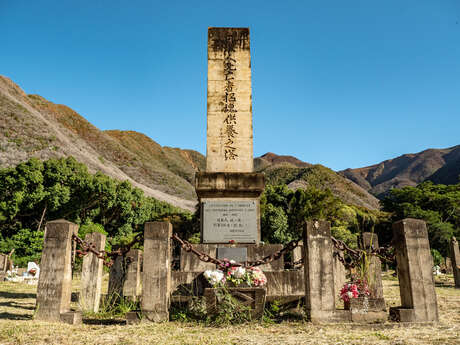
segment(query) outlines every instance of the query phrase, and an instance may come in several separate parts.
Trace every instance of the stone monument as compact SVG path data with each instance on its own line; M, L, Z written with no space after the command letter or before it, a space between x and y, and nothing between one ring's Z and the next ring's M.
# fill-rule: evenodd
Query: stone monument
M234 242L256 244L260 243L260 195L264 189L264 174L253 172L253 140L252 117L250 45L248 28L208 28L208 78L207 101L207 144L206 171L197 173L195 185L201 211L201 243L209 244L230 243Z

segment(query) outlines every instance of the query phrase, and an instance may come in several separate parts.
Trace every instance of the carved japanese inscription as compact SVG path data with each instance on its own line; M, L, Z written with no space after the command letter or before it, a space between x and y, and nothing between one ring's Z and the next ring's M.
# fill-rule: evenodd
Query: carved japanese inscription
M251 72L249 34L249 28L208 28L208 86L207 97L208 101L207 108L207 172L253 172L253 144L251 90Z

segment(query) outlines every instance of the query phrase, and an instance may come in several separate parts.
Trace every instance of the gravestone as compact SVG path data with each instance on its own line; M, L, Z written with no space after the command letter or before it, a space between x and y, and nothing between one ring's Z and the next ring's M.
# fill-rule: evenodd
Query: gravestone
M239 243L258 244L260 240L260 195L264 189L264 175L253 171L253 143L251 89L251 70L249 32L249 28L208 28L208 35L207 143L206 171L196 173L195 186L201 209L201 229L202 243L228 243L232 241Z
M450 242L450 247L451 263L454 276L455 283L455 287L460 289L460 256L459 245L457 239L453 236Z
M406 218L393 224L393 241L395 248L398 276L400 287L401 307L390 307L390 317L394 320L404 322L438 322L438 311L436 294L434 284L434 279L432 270L433 266L433 260L430 251L426 223L422 220Z

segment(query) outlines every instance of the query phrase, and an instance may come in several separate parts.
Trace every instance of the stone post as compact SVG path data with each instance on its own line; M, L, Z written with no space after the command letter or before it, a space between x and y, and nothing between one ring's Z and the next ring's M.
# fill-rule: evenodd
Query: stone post
M334 266L334 298L338 297L342 288L346 282L346 268L338 258L337 254L336 256L336 252L335 250L333 254Z
M317 321L331 321L334 315L335 311L334 280L333 265L333 253L330 228L330 223L326 221L316 221L312 222L307 222L304 233L303 244L304 242L304 257L305 299L306 311L309 319L314 322Z
M428 238L426 223L421 220L407 218L393 224L393 241L395 246L398 276L400 287L401 307L391 307L390 314L393 320L404 322L438 322L438 310L432 269L433 263Z
M119 255L115 259L112 266L110 267L109 276L108 290L108 294L107 298L110 303L116 303L119 299L123 297L123 289L126 277L126 262L124 256ZM114 250L119 249L115 245L113 248Z
M137 300L137 296L140 296L141 292L141 269L142 251L138 249L131 249L126 255L126 276L123 287L123 295L130 298L134 301Z
M144 237L144 255L143 266L142 299L141 306L143 317L149 320L156 322L169 320L170 293L171 287L171 247L172 225L168 222L149 222L145 224Z
M81 289L80 300L83 311L98 312L101 295L101 291L103 267L103 260L99 258L93 253L90 252L84 256L82 265L81 282ZM91 233L86 235L85 241L91 244L95 250L100 251L105 249L106 235L99 233Z
M72 235L78 233L78 225L64 220L57 220L46 223L47 230L40 267L41 268L37 290L36 307L36 311L35 318L39 320L52 321L63 321L71 323L81 322L81 313L72 313L70 310L72 277L71 268Z
M8 255L2 254L0 254L0 273L2 273L6 272L8 264L7 265Z
M450 242L450 248L451 264L454 276L455 284L455 288L460 288L460 256L459 245L457 239L453 236Z
M381 262L379 256L367 254L368 266L368 281L370 293L372 298L381 299L384 307L385 305L383 298L383 292ZM377 249L379 248L378 236L374 233L368 232L364 232L358 241L358 246L369 254L372 248Z

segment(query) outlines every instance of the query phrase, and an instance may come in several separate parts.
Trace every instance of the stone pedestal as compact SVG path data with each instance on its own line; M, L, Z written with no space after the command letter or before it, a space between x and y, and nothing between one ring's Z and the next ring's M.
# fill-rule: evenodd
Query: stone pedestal
M394 320L405 322L438 322L438 310L432 270L433 262L430 249L425 221L407 218L393 224L393 242L395 246L397 265L397 269L400 287L400 292L402 307L391 308L390 314Z
M308 318L314 322L327 322L332 320L335 312L334 280L333 265L333 253L330 228L330 223L326 221L309 221L306 225L303 242L304 244L304 260L305 298L305 306Z
M460 288L460 256L459 245L457 239L453 236L450 242L450 250L451 264L454 276L455 284L455 288Z
M103 260L97 257L94 253L89 252L83 259L81 278L81 287L80 300L83 311L98 312L101 294L102 277L103 267ZM99 233L91 233L86 235L85 241L91 244L95 250L100 251L105 249L106 235Z
M367 252L368 268L368 283L370 292L372 298L379 298L383 299L383 288L382 279L381 262L378 256L370 254L372 248L377 250L379 247L378 237L376 233L364 232L358 242L359 247Z
M195 188L199 199L201 214L201 229L202 243L228 243L231 241L238 243L249 243L258 244L260 241L260 196L264 189L264 175L259 173L201 172L196 174Z
M244 306L249 308L251 319L258 319L263 316L266 297L266 292L265 288L259 287L228 287L227 290L236 300ZM217 289L211 288L206 288L204 291L204 297L206 301L207 312L211 314L216 312L219 302L216 293Z
M142 251L138 249L131 249L126 255L126 277L124 282L123 291L123 295L133 300L137 300L137 297L141 295L141 271Z
M172 225L168 222L149 222L145 224L144 237L144 248L143 271L141 308L143 317L147 320L157 322L169 320L169 313L171 286L171 247Z
M39 320L52 321L61 321L61 314L70 312L71 290L72 277L71 268L72 235L78 233L78 225L64 220L57 220L46 223L47 228L40 267L41 268L37 290L36 309L35 318Z
M353 322L372 323L383 322L387 321L388 317L386 310L385 302L383 298L357 297L359 298L353 298L348 302L344 302L345 310L349 310L350 314L350 320Z

